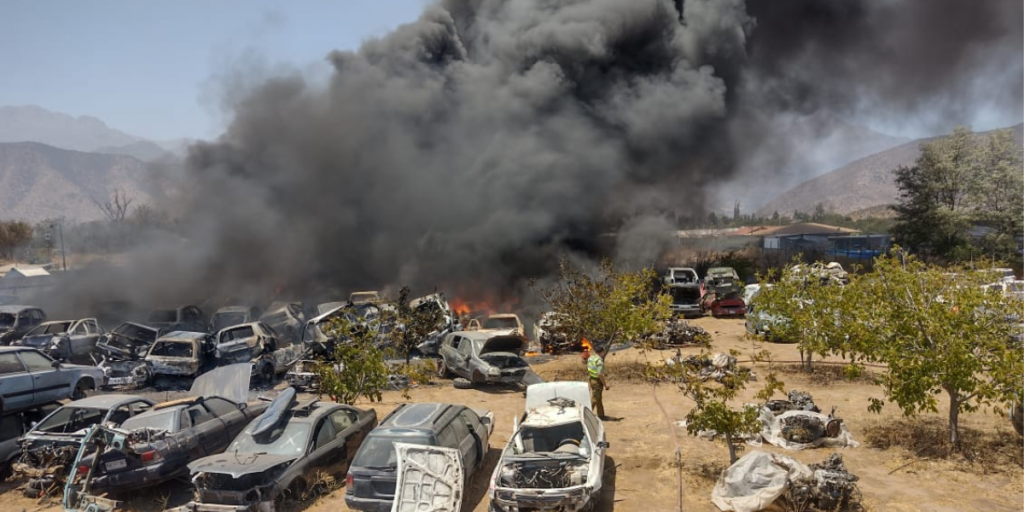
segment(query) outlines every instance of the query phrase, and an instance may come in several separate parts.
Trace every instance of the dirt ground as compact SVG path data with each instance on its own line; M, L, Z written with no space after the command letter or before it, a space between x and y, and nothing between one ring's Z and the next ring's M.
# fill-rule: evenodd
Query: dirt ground
M869 397L881 397L880 389L864 378L852 381L832 376L825 364L813 376L795 371L798 354L794 347L746 340L742 321L706 318L694 321L713 333L713 351L739 350L744 356L768 348L788 389L808 390L825 413L835 405L860 447L840 450L849 470L858 476L866 511L1016 511L1024 508L1024 455L1021 440L1005 417L990 411L970 413L961 417L967 456L941 457L935 441L944 434L945 416L928 414L904 424L900 411L890 404L879 415L867 411ZM598 511L678 511L681 493L683 511L716 511L709 494L719 473L728 465L728 450L723 444L688 436L684 428L676 426L693 405L670 385L653 386L635 377L639 363L662 361L675 351L645 353L632 349L611 353L607 362L612 389L604 394L607 413L619 420L605 423L610 446L606 462L605 489ZM463 511L488 511L487 485L499 452L511 434L512 417L522 412L523 393L507 389L455 390L449 380L409 390L412 402L454 402L495 412L496 423L486 467L473 477ZM124 509L151 512L188 502L190 493L188 484L175 482L158 489L141 492L127 503ZM25 499L17 489L21 482L11 481L0 484L0 511L60 511L60 503ZM535 371L547 380L584 375L584 364L577 353L534 364ZM343 486L312 502L295 504L294 510L314 512L345 511ZM831 450L788 451L765 445L758 449L785 453L805 463L821 462ZM405 400L399 392L386 392L382 403L358 405L375 408L380 418ZM751 383L736 402L751 401L761 381ZM681 472L675 464L677 442L682 457ZM895 425L919 425L917 431L891 427ZM763 374L768 367L754 364L754 373ZM700 349L683 349L684 355Z

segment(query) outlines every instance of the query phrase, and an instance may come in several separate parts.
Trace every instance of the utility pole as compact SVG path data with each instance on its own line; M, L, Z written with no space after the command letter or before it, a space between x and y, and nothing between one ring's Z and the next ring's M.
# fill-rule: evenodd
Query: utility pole
M62 254L62 266L64 273L67 269L66 264L66 256L64 240L63 235L63 217L58 222L57 226L59 230L61 250ZM55 224L51 223L50 227L53 228Z

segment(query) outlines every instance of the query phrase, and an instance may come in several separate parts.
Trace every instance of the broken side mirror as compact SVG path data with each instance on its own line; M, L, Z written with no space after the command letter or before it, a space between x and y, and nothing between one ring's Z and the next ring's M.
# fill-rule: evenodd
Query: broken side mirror
M601 441L597 443L598 448L606 449L610 448L610 443L606 441Z
M52 360L54 361L51 361L51 366L56 369L61 367L61 365L60 361L56 360Z

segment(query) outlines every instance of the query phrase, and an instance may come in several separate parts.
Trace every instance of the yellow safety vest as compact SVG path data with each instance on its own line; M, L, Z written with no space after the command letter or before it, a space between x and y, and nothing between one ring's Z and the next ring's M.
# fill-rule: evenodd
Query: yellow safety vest
M589 377L592 379L596 379L600 377L603 373L604 365L604 361L598 354L594 354L589 357L587 364Z

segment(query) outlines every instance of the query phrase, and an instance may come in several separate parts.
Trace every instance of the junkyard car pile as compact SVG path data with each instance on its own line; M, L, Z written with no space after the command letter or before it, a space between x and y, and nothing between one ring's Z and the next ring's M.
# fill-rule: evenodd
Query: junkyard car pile
M661 349L673 347L677 347L695 345L708 345L711 341L711 336L705 329L681 319L674 318L663 322L663 329L648 336L646 341L653 347Z

